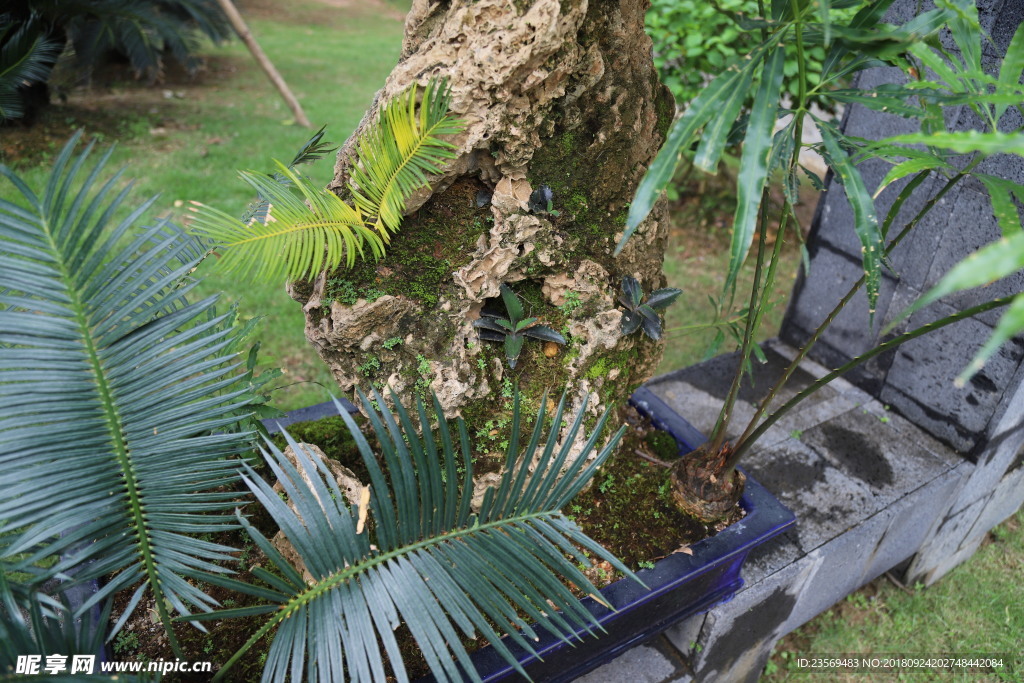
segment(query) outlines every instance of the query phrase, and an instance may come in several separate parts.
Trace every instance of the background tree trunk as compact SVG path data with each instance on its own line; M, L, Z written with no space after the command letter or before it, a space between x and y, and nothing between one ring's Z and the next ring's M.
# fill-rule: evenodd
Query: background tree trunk
M453 110L468 126L456 141L458 157L442 178L410 201L406 220L380 263L365 263L292 286L291 295L305 306L307 336L345 391L387 385L399 392L435 390L449 415L462 414L476 430L507 413L512 382L518 382L532 410L546 388L556 395L566 386L574 410L588 394L593 415L621 401L654 371L664 348L638 333L624 338L620 332L621 308L616 302L623 276L636 276L646 292L664 285L661 269L667 231L663 210L657 208L617 259L612 257L635 188L660 145L675 110L670 93L658 80L643 24L648 0L415 1L409 14L401 58L360 127L375 116L379 103L433 77L448 77L453 95ZM508 368L501 344L480 340L472 324L485 304L504 312L499 296L500 284L507 283L525 302L527 314L563 333L571 343L556 350L529 339L514 371ZM333 190L344 193L353 152L351 139L339 153ZM552 213L544 202L530 206L531 193L544 185L552 190Z

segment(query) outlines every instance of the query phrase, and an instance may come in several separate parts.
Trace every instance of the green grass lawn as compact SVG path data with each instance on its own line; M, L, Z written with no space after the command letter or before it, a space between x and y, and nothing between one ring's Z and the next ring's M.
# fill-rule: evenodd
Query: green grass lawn
M1008 655L1003 669L984 673L918 673L906 676L911 680L1024 681L1024 533L1024 513L1023 509L994 530L989 540L968 563L957 568L928 589L911 589L906 592L884 577L875 581L785 638L776 646L766 677L768 681L805 680L808 672L796 667L796 659L811 653L874 655L891 654L946 655ZM850 674L828 674L829 680L884 680L864 673Z
M65 104L57 102L46 111L42 122L29 132L13 128L0 130L0 151L32 184L40 185L50 160L76 128L103 146L117 142L111 167L127 166L127 176L135 179L135 200L160 194L153 216L171 215L178 223L185 219L190 199L239 215L252 199L251 189L237 178L237 169L272 170L272 159L289 160L313 132L293 124L289 110L239 41L205 50L206 67L195 79L170 71L166 82L149 88L116 69L98 75L94 88L72 93ZM304 0L275 7L248 4L251 30L297 96L314 126L328 125L327 139L340 144L350 135L398 58L402 34L402 15L393 5L382 2L347 3L343 8ZM261 317L261 365L285 369L272 402L287 410L327 400L329 392L337 392L330 374L305 340L301 308L285 294L283 284L240 283L222 275L211 258L196 273L204 278L198 296L222 291L224 302L238 303L241 318ZM333 156L303 170L320 184L326 184L333 175Z
M718 309L731 310L719 302L729 261L729 230L735 205L734 195L735 181L730 164L724 164L719 176L689 181L679 192L683 196L671 204L671 229L664 267L669 286L682 289L683 293L665 313L665 355L658 369L662 373L685 367L717 354L738 348L742 322L737 316L718 315ZM770 301L757 336L759 341L775 336L778 332L795 279L800 258L798 245L791 228L785 239ZM753 251L739 277L733 311L746 306L754 274ZM817 196L808 192L798 210L804 230L808 227ZM735 338L722 322L733 322L737 334Z

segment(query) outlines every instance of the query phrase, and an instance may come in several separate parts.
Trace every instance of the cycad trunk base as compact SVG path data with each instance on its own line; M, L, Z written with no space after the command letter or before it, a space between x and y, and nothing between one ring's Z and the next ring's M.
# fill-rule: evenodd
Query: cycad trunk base
M652 375L662 354L662 342L622 333L622 308L615 302L624 276L636 277L647 292L664 285L661 269L668 229L660 207L618 258L611 254L623 228L630 200L645 169L659 147L674 112L670 94L658 81L643 23L647 2L636 0L509 3L504 0L461 1L436 5L416 1L408 17L402 56L359 130L372 121L381 105L417 82L446 77L452 92L452 113L467 124L462 134L451 137L457 157L427 191L415 193L406 205L410 212L382 259L293 284L289 293L304 305L307 336L344 391L386 385L400 394L436 392L447 414L465 416L471 429L508 415L510 387L518 383L526 404L534 407L544 391L568 388L573 411L587 398L594 418L608 405L624 405L633 388ZM500 285L509 285L531 317L567 338L566 346L527 339L513 370L500 343L482 340L473 325L485 307L501 309ZM332 190L347 193L358 131L340 151Z
M720 449L715 449L706 444L678 460L673 466L670 473L672 499L682 511L707 524L718 523L736 510L744 489L746 478L744 474L730 463L731 445L726 443Z

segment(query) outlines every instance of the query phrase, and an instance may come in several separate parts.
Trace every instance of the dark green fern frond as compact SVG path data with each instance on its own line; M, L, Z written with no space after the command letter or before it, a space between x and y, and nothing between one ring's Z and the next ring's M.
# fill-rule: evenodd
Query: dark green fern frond
M108 600L103 609L97 611L96 618L76 618L72 611L70 599L62 592L53 597L34 593L26 599L18 599L4 574L0 570L0 681L27 681L40 675L16 675L19 658L35 655L39 657L40 671L45 667L47 656L58 654L66 657L65 666L70 672L75 654L95 657L102 650L112 602ZM150 676L105 675L101 673L93 660L94 671L89 675L81 673L75 676L66 673L48 676L61 681L132 681L153 680Z
M254 218L247 223L214 208L195 202L191 208L195 215L190 229L215 244L225 268L244 277L271 279L284 275L290 280L313 277L322 270L339 268L343 262L350 268L358 255L366 258L366 244L374 259L383 256L384 248L381 238L366 225L362 214L328 190L314 187L309 181L278 162L278 171L289 183L285 185L262 173L242 172L240 176L267 200L263 223Z
M362 502L352 506L318 457L289 440L297 456L297 468L272 444L265 457L287 496L288 504L262 479L250 470L246 482L294 547L314 581L310 584L254 527L241 520L277 571L253 570L270 588L257 588L220 576L210 581L264 598L267 604L198 616L203 620L266 614L268 619L222 670L220 676L257 641L274 630L263 680L385 681L381 644L399 682L407 678L393 629L405 622L437 680L479 680L460 638L478 632L514 667L525 674L500 637L502 633L530 652L537 632L531 622L567 640L575 628L596 629L598 623L568 587L569 583L596 596L597 591L578 567L587 552L607 560L629 577L629 570L580 531L560 510L582 489L612 452L622 432L610 439L591 461L608 414L597 423L582 452L570 459L570 451L585 418L585 404L560 442L557 427L542 441L547 399L543 400L531 434L521 433L520 399L516 394L504 472L496 486L488 490L478 511L472 510L472 456L465 423L458 418L458 435L453 438L436 395L431 416L419 400L415 419L395 400L395 413L374 408L385 403L380 395L359 396L382 453L376 455L348 413L341 411L370 475ZM564 395L550 424L561 426L565 407ZM415 425L434 423L438 429L419 434Z
M447 115L451 97L446 81L430 81L423 91L422 103L418 103L419 89L415 84L407 91L382 107L378 121L368 129L357 144L359 164L353 166L351 190L358 206L367 216L375 216L374 226L387 241L389 232L397 232L401 222L405 201L415 190L428 184L427 175L439 173L444 162L454 157L452 144L438 136L458 134L462 129L462 122Z
M294 168L299 165L312 163L321 159L328 154L336 150L336 147L331 147L332 143L321 141L325 133L326 126L323 126L309 139L297 153L289 165L289 168Z

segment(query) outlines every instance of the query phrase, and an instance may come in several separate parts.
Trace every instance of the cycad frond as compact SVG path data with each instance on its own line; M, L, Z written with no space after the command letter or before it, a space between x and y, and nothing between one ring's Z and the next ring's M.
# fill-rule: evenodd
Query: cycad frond
M287 181L286 185L261 173L241 172L242 178L251 185L268 204L262 222L254 219L247 223L209 206L194 202L192 229L219 247L224 267L242 276L269 279L285 275L291 280L315 276L321 270L338 268L343 261L351 268L357 256L365 257L365 244L376 259L384 254L384 246L380 237L366 225L362 214L328 190L316 188L312 183L277 161L278 171Z
M197 31L202 32L215 42L228 38L231 34L229 23L215 0L142 1L138 0L60 0L59 3L39 3L46 18L65 27L80 63L90 67L108 50L120 50L129 60L136 73L152 77L158 76L162 68L164 52L169 54L191 71L199 63L193 55L199 47Z
M355 200L350 206L328 190L315 189L309 181L277 161L278 171L271 176L253 172L242 172L241 177L255 189L261 201L240 220L211 207L195 203L195 231L224 249L223 266L239 274L269 279L285 273L289 279L310 278L322 271L355 264L355 256L381 258L391 233L398 230L405 201L415 189L427 184L427 174L439 172L442 161L453 157L451 144L436 137L460 132L461 124L447 115L450 98L446 84L431 81L423 92L422 102L418 104L416 86L383 107L378 121L367 129L357 143L358 164L354 168L349 188ZM293 160L293 166L323 154L325 146L316 135ZM369 242L369 255L363 248Z
M385 681L378 641L382 643L399 681L407 678L393 631L401 621L407 625L435 676L440 680L479 679L460 640L460 634L481 633L519 672L524 673L499 637L502 631L529 652L535 633L531 621L566 639L574 626L592 629L597 623L567 587L570 583L591 595L597 592L575 563L589 564L582 549L609 561L626 574L633 575L560 512L594 474L617 444L621 431L588 463L587 457L596 447L608 414L598 422L583 452L570 463L568 450L582 427L586 407L581 408L561 446L557 443L566 397L559 403L546 443L541 443L546 412L541 408L527 446L521 450L519 395L517 391L504 473L497 487L487 491L478 513L471 510L472 462L466 425L458 419L458 446L453 441L439 402L434 398L435 435L428 429L420 436L409 413L395 401L396 413L377 412L365 396L359 395L382 452L383 469L350 416L338 406L360 450L370 475L369 526L360 525L360 509L350 506L332 477L310 476L306 483L298 471L328 473L320 459L291 442L299 464L298 470L273 445L265 457L287 493L288 505L251 470L246 479L258 500L271 513L315 580L308 585L263 535L241 520L280 573L255 570L273 589L255 589L221 577L214 581L265 598L270 604L200 616L204 619L267 613L270 619L226 665L225 670L258 640L276 627L263 680ZM417 402L418 425L432 423L422 402Z
M323 126L308 140L304 144L295 155L288 168L293 169L299 165L313 163L337 148L330 147L331 143L322 141L327 126ZM257 195L257 199L251 203L241 218L242 222L248 225L254 220L260 223L265 223L270 205L269 200L261 195ZM278 184L290 187L291 183L288 178L279 172L269 174Z
M76 567L76 581L117 573L94 597L93 604L118 590L139 585L123 618L128 617L147 588L153 592L159 617L169 626L168 604L183 613L194 607L207 610L215 603L185 579L202 571L222 571L210 562L228 559L229 548L198 539L198 535L233 525L228 516L212 514L228 507L234 494L214 490L237 480L235 463L226 456L245 446L246 434L217 433L238 419L237 410L248 403L246 389L237 387L235 334L223 317L211 314L214 298L191 304L183 298L193 285L187 277L198 261L194 241L164 222L139 230L135 225L153 200L132 211L117 225L111 223L130 190L117 191L118 175L101 184L99 178L109 153L88 171L89 148L73 157L78 135L59 154L44 192L37 194L10 169L0 165L0 172L21 196L19 204L0 198L0 523L0 558L13 570L30 572L41 559L61 557L47 572L35 571L38 581Z
M461 132L461 122L448 116L451 96L446 81L430 81L423 92L422 104L417 104L418 87L414 84L411 88L382 107L378 120L365 133L357 144L359 164L353 166L351 190L359 208L367 215L376 217L374 225L384 239L388 240L388 232L397 232L401 223L405 200L417 189L428 184L427 174L439 173L445 160L453 158L453 145L437 137Z
M46 657L57 654L67 658L63 663L67 672L71 671L75 654L95 657L102 649L106 627L110 614L111 602L107 601L103 609L93 618L74 618L67 595L47 596L32 592L27 599L17 599L5 575L0 571L0 681L17 680L26 681L37 676L15 675L19 657L34 655L38 657L40 672L46 666ZM95 666L93 674L85 675L80 671L78 675L60 674L47 676L50 680L67 681L130 681L151 680L150 676L103 676Z
M331 152L336 151L337 147L331 147L332 143L321 140L325 134L326 126L323 126L310 138L296 154L289 165L289 169L300 165L312 163L321 159Z
M21 97L17 91L23 84L31 82L45 82L53 65L62 51L64 46L46 36L40 22L33 18L21 26L16 26L10 17L0 17L0 120L19 118L25 113Z

